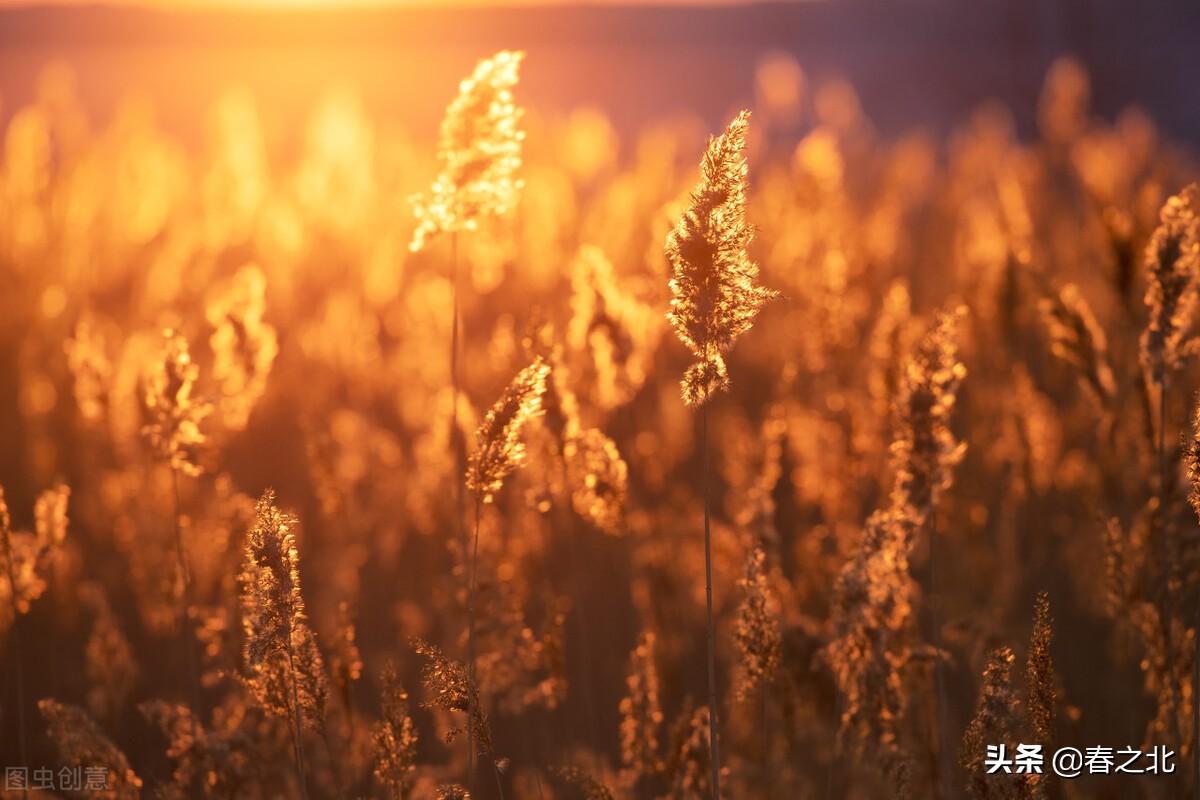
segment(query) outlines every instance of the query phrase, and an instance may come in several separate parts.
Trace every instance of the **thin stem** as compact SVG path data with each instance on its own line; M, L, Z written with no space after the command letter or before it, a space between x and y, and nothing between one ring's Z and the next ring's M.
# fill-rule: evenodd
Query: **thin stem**
M943 671L940 623L938 612L938 593L936 564L937 524L936 509L931 508L929 519L929 567L931 632L935 653L934 667L936 690L935 703L937 760L938 777L935 784L938 795L942 794L948 774L946 763L947 750L945 740L947 725L945 717L947 701Z
M715 632L713 608L711 536L709 501L708 393L706 388L701 406L702 434L702 475L701 488L703 497L706 591L707 662L710 721L710 757L712 800L720 800L720 763L718 733L719 717L717 703L715 653Z
M287 650L292 699L293 723L293 741L296 760L296 766L302 800L307 800L308 796L305 772L305 768L302 738L302 732L295 667L289 633L289 640Z
M24 682L22 657L23 651L21 636L21 614L18 602L18 592L15 576L11 543L8 531L5 528L3 540L8 579L10 584L10 598L12 605L13 622L12 626L17 697L18 749L22 767L28 768L27 750L24 711ZM22 798L28 798L28 789L23 789Z
M468 681L468 719L467 723L468 743L468 787L474 795L474 737L473 733L476 711L475 666L476 590L479 536L481 511L481 497L476 493L474 507L474 535L469 570L468 613L469 617L468 632L468 659L467 663Z
M460 310L458 264L458 232L451 232L451 241L452 320L450 350L450 366L452 393L452 405L450 418L451 426L450 437L456 464L456 498L455 527L456 535L465 553L467 544L466 533L463 524L464 500L462 476L465 471L465 450L458 425L457 413L459 404L460 386L458 355L459 348Z
M461 440L457 415L460 393L458 355L459 347L459 313L458 232L453 230L450 237L451 255L452 314L450 348L450 365L452 397L450 441L455 461L455 506L454 517L455 535L460 545L460 552L465 556L469 547L463 521L464 511L464 490L463 477L465 470L465 459L464 444ZM468 629L468 678L473 681L474 655L474 579L472 571L469 588L470 619ZM473 727L471 723L469 698L468 725L467 780L469 787L473 789L474 757ZM478 531L478 517L477 513L476 538Z
M174 467L169 465L171 470L174 505L173 521L174 527L174 538L177 561L177 569L183 585L183 602L179 618L179 626L182 646L189 678L189 692L195 700L198 696L199 677L194 650L192 646L190 628L190 614L193 603L191 574L182 536L181 515L181 506L178 471ZM201 713L197 702L193 702L196 712Z

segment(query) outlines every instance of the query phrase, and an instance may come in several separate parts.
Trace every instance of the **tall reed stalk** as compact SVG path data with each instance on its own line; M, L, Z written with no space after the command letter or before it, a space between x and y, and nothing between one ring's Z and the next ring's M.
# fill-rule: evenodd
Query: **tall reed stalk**
M468 551L468 542L463 524L464 506L464 484L458 477L464 473L465 448L460 435L457 412L459 403L460 383L458 359L460 319L460 287L458 263L459 235L456 229L450 235L451 265L452 305L449 367L451 380L450 442L454 455L455 494L454 523L455 537L460 546L460 552L464 558ZM473 651L474 641L474 559L469 567L468 588L469 618L468 665L469 678L473 681L474 655ZM474 753L472 727L468 726L467 781L469 787L473 789ZM478 535L478 511L476 517L476 542Z
M472 688L468 693L468 720L474 720L477 710L474 705L477 700L475 670L476 672L476 602L478 551L482 500L477 495L474 502L474 531L469 564L468 603L468 641L467 672L468 686ZM474 749L474 725L469 723L467 727L468 739L468 788L474 792L474 771L473 767Z
M719 725L718 699L716 686L715 631L713 603L709 479L708 407L706 387L704 401L701 406L701 434L702 468L701 493L703 498L705 562L707 664L710 741L711 756L710 760L712 797L716 800L720 797L720 761L718 731Z
M242 571L240 577L242 614L244 683L256 704L270 714L281 717L287 716L292 733L297 777L302 799L308 796L303 735L306 720L324 735L326 686L324 663L308 619L300 582L299 555L296 536L299 520L276 507L274 491L267 490L255 505L255 521L246 536Z
M458 359L459 352L460 308L460 289L458 257L459 245L459 235L456 230L450 236L451 260L452 307L449 366L451 382L450 440L455 459L455 490L456 494L455 517L455 534L462 547L465 555L467 542L462 518L464 510L463 483L456 477L463 474L465 467L465 447L460 433L457 415L461 390Z
M673 268L669 285L672 295L668 319L682 343L691 351L696 360L686 369L681 385L684 404L701 408L702 501L704 509L707 653L712 798L720 798L720 766L715 665L715 626L713 618L708 423L708 402L713 391L728 388L729 382L724 356L740 335L751 328L760 307L776 293L755 283L759 269L747 250L755 232L745 219L748 165L744 156L750 113L742 110L721 135L710 138L700 165L701 178L691 193L690 205L666 238L665 253Z
M524 132L518 127L523 113L513 100L512 89L517 84L523 52L503 51L479 62L471 75L460 83L458 96L448 105L439 130L438 157L443 166L427 193L412 198L418 223L409 247L414 253L422 250L431 238L443 233L451 233L452 322L450 364L452 390L451 435L456 457L456 475L463 475L463 447L459 443L457 420L459 388L458 362L459 318L458 232L475 229L482 217L503 215L514 204L522 184L515 174L520 165ZM464 509L462 486L456 480L455 532L465 557L467 542L462 520ZM474 752L468 726L468 784L474 771ZM473 652L467 665L473 673ZM469 650L473 643L473 633L469 633ZM468 602L473 603L473 587Z
M1171 375L1177 372L1200 351L1200 341L1192 333L1200 297L1200 218L1197 213L1200 202L1200 191L1194 183L1166 201L1161 210L1159 224L1147 244L1144 260L1147 287L1144 299L1148 312L1147 322L1140 339L1140 359L1146 381L1158 388L1158 425L1156 446L1158 465L1158 524L1162 606L1160 610L1167 653L1174 654L1172 624L1176 612L1175 591L1172 579L1176 558L1170 535L1171 480L1166 447L1166 421L1167 399ZM1179 701L1181 693L1172 674L1167 678L1172 730L1177 746L1183 747ZM1193 730L1193 748L1197 736Z

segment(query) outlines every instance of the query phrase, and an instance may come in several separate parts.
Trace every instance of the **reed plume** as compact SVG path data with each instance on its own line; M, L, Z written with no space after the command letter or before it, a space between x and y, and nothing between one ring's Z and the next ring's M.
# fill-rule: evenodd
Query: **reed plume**
M468 489L475 493L480 502L490 505L506 478L522 465L526 456L526 448L521 436L523 427L540 413L550 366L539 356L534 362L520 371L487 413L476 434L476 447L469 459L465 480Z
M987 774L984 765L987 745L1003 744L1010 749L1020 740L1024 722L1019 699L1012 687L1012 668L1015 658L1011 648L1003 647L991 653L983 674L983 682L976 712L963 737L961 753L961 764L968 774L967 793L976 800L1029 800L1034 797L1033 790L1041 776L1012 773Z
M472 75L461 82L458 95L448 107L441 125L437 155L441 168L428 194L413 197L414 211L418 222L409 248L414 252L422 250L428 241L441 233L474 230L484 216L502 215L515 204L523 182L514 176L520 166L524 132L519 128L523 111L513 101L512 89L518 81L520 64L525 54L519 51L503 51L479 62Z
M738 699L744 700L757 689L766 689L780 665L782 654L782 638L778 618L777 602L772 593L764 570L765 554L761 548L755 547L746 554L745 573L739 583L743 594L738 610L738 621L734 636L739 649L742 676L737 688Z
M963 737L960 762L968 774L967 794L978 800L1044 800L1048 792L1049 773L1021 772L987 774L984 764L987 746L1004 744L1011 756L1017 743L1031 743L1041 746L1043 754L1052 752L1056 679L1050 650L1053 634L1048 595L1043 592L1035 600L1033 625L1025 666L1025 698L1021 698L1013 684L1012 673L1015 657L1010 647L1001 647L991 653L985 667L976 712Z
M707 740L712 730L708 709L702 706L694 709L686 706L674 725L670 745L664 767L670 786L669 797L673 800L702 800L707 797L715 797L718 790L712 782L711 759L714 751Z
M198 456L207 439L200 426L213 410L208 402L195 395L199 369L191 357L186 339L178 332L169 328L163 331L163 344L160 357L153 362L144 377L143 401L151 419L143 430L152 447L175 471L192 476L199 475L202 471Z
M567 790L574 790L567 796L579 798L579 800L616 800L613 792L604 784L593 776L578 767L558 767L550 769L551 775L555 783Z
M931 328L921 340L901 379L895 439L891 449L894 478L890 501L893 509L910 511L918 525L924 524L933 511L938 499L952 484L954 468L965 456L966 446L957 440L948 423L956 403L958 386L967 373L958 355L958 334L967 314L965 307L958 306L937 315Z
M1108 351L1107 338L1090 307L1074 284L1066 284L1057 293L1043 298L1039 305L1044 323L1050 337L1050 347L1053 354L1076 370L1082 383L1097 400L1101 408L1109 408L1116 391L1116 387Z
M908 569L914 529L912 517L899 510L878 510L867 520L859 550L838 576L834 589L833 608L834 636L824 651L832 668L839 695L840 722L839 741L848 737L861 755L879 754L882 768L897 784L905 783L910 757L900 740L901 724L907 712L906 670L913 653L913 606L916 588Z
M536 350L544 352L550 367L542 403L544 414L542 427L549 433L559 458L548 459L552 464L541 478L551 492L559 484L567 494L571 506L579 516L607 534L619 535L623 532L628 482L628 467L615 441L600 429L584 426L578 400L568 383L574 376L562 360L562 347L552 343L552 326L544 325L535 335Z
M634 786L659 774L663 768L659 750L659 739L663 718L660 703L658 673L654 656L656 637L652 632L643 632L631 654L629 671L625 680L627 693L620 702L619 711L621 718L619 734L622 765L624 769L623 781Z
M1172 520L1169 509L1175 482L1171 476L1166 442L1167 398L1171 377L1200 350L1200 337L1193 335L1197 304L1200 294L1200 218L1196 215L1200 201L1200 187L1194 184L1168 199L1160 211L1159 224L1147 245L1144 258L1147 287L1144 300L1148 310L1148 318L1140 339L1140 361L1147 380L1157 390L1158 410L1156 450L1158 458L1158 552L1162 605L1158 612L1166 653L1175 652L1174 628L1177 563L1175 538L1170 531ZM1168 677L1173 735L1180 747L1184 745L1176 706L1181 696L1172 677ZM1200 716L1200 696L1192 693L1193 717Z
M591 523L598 529L612 535L620 535L624 519L627 484L627 466L614 441L597 428L589 428L570 436L563 444L563 453L572 505L578 515Z
M158 729L167 741L166 757L173 765L169 786L162 788L165 797L186 797L201 794L206 797L230 797L242 790L261 770L253 739L240 724L237 713L224 720L225 726L210 728L201 723L186 705L155 700L141 703L138 707L147 723Z
M719 714L717 701L708 480L708 402L711 392L727 388L729 383L724 356L739 335L749 330L761 306L776 293L754 283L759 271L748 251L754 232L745 219L748 167L744 154L750 113L743 110L732 120L723 134L710 138L701 163L701 179L690 195L690 205L665 239L665 252L672 268L670 310L667 317L676 334L697 360L686 369L681 385L684 404L701 406L702 492L704 507L708 689L711 757L711 789L713 798L720 798Z
M833 637L825 651L838 687L841 706L841 737L851 736L860 754L878 754L883 770L898 784L906 783L912 759L901 741L901 726L908 712L907 675L921 648L915 628L913 607L917 591L908 563L918 538L933 515L938 497L952 485L954 467L965 455L965 446L957 441L949 426L959 384L967 372L958 357L957 332L966 312L962 307L939 313L902 369L894 411L896 434L890 449L893 483L885 505L867 519L860 548L842 570L835 582L833 604ZM935 652L935 670L942 656Z
M63 348L72 377L75 400L81 417L88 423L99 424L107 410L110 388L114 372L114 367L107 348L108 343L103 326L94 314L84 312L80 317L75 326L72 336L64 344Z
M43 699L38 702L38 708L47 725L47 733L57 748L60 762L65 766L88 771L99 770L103 772L106 790L122 800L135 800L141 796L142 781L131 767L125 755L81 708L51 699Z
M1200 199L1200 187L1194 184L1167 200L1160 212L1160 222L1147 246L1144 259L1147 281L1145 301L1149 314L1140 342L1140 354L1142 365L1151 379L1161 390L1166 380L1197 352L1200 340L1191 335L1195 319L1200 273L1200 220L1197 216Z
M237 272L231 280L213 295L206 305L205 314L213 329L209 341L213 356L212 375L220 389L218 407L224 426L237 432L245 427L256 404L265 392L268 378L278 350L277 336L274 327L262 320L266 304L266 278L258 265L248 265Z
M401 685L395 665L389 662L383 673L382 702L382 717L374 727L373 736L375 751L374 777L393 800L407 800L411 796L416 770L416 749L418 738L415 726L409 712L408 696Z
M499 793L503 797L500 773L501 760L496 757L489 720L479 703L478 690L469 669L460 662L452 660L445 656L441 649L417 638L412 643L414 650L427 660L421 671L422 684L428 698L424 703L426 707L464 714L466 718L462 725L451 729L446 735L447 741L452 741L465 732L473 752L488 759L491 764Z
M1127 534L1116 517L1106 520L1102 533L1105 561L1105 612L1120 623L1123 612L1127 612L1137 602L1138 584L1138 574L1143 566L1145 551L1144 537Z
M747 250L755 233L745 218L748 167L744 153L751 112L743 110L732 120L723 134L710 139L701 163L701 180L691 192L689 206L666 238L665 251L672 268L670 310L667 317L676 334L697 360L686 371L681 385L686 405L703 405L714 391L727 388L729 382L724 356L739 336L751 328L761 306L777 293L755 284L759 269Z
M13 654L16 689L18 752L23 766L28 766L25 724L24 667L20 619L47 588L43 573L54 550L63 544L67 531L67 506L70 490L64 483L42 493L34 504L35 528L33 532L14 531L3 489L0 485L0 550L6 582L0 583L0 635L11 628L13 639Z
M35 501L34 512L36 537L43 547L50 548L61 546L65 540L68 524L68 504L70 496L70 488L65 484L58 484L53 488L42 492Z
M35 523L33 532L13 530L4 490L0 486L0 543L5 582L0 583L0 633L4 632L21 615L28 613L32 603L42 595L48 586L44 575L49 559L65 540L68 525L67 508L70 490L65 484L61 484L40 494L35 503L34 511Z
M1044 753L1053 752L1056 687L1056 679L1053 660L1050 650L1053 638L1053 626L1048 595L1042 591L1035 600L1033 626L1026 658L1026 710L1034 742L1041 744ZM1048 775L1033 782L1030 793L1035 800L1046 800Z
M349 717L353 718L352 691L353 684L362 677L363 664L357 641L357 631L351 615L350 604L344 600L339 602L337 609L336 626L330 650L330 674L334 678L342 704Z
M242 620L244 636L243 657L246 684L258 705L271 715L290 718L298 779L302 795L307 796L302 736L306 726L320 730L324 724L324 712L327 691L323 664L314 634L309 626L300 584L299 561L296 539L297 518L276 508L274 491L268 489L256 503L254 524L246 535L241 582Z
M1055 698L1056 693L1053 660L1050 649L1053 638L1053 628L1048 594L1041 592L1035 602L1033 631L1031 635L1026 667L1026 686L1028 697L1028 708L1034 736L1048 750L1054 734Z

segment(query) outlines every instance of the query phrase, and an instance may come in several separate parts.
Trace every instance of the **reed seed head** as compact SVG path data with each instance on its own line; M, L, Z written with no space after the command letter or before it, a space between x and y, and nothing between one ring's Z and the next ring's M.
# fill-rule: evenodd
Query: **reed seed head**
M441 169L428 194L412 198L418 223L409 248L414 252L422 250L433 237L441 233L476 229L482 217L502 215L515 204L523 183L515 175L521 164L524 133L520 128L522 113L512 97L512 89L517 83L524 52L502 51L492 57L479 62L471 76L461 82L458 95L447 109L440 130L438 156Z
M782 639L777 615L778 609L764 570L765 554L761 548L755 547L747 553L744 577L739 581L743 594L738 610L738 619L735 636L739 651L742 674L737 690L738 698L745 700L758 688L767 685L773 678L781 663Z
M524 426L542 412L547 379L550 372L550 366L539 356L534 362L520 371L486 415L477 432L476 448L470 457L466 477L466 486L478 494L484 503L491 503L506 478L523 464L526 454L526 447L521 437Z
M686 405L701 405L715 391L728 387L728 377L724 356L738 336L750 329L761 306L777 293L755 284L759 269L747 250L754 234L745 217L748 166L744 155L750 112L742 111L732 120L724 133L710 139L701 164L701 179L691 193L690 205L666 238L665 251L672 268L670 310L666 316L677 335L697 360L686 370L681 386Z
M407 800L412 790L416 769L416 749L418 738L414 722L409 713L408 696L401 685L398 673L394 664L389 662L383 674L382 704L382 716L374 728L375 761L374 774L377 781L388 790L389 796L398 800Z
M1039 305L1050 339L1051 352L1058 358L1075 368L1083 382L1103 406L1107 406L1116 393L1114 374L1110 365L1106 335L1088 304L1074 284L1065 284L1057 294L1043 298Z
M199 369L191 357L186 339L172 328L163 331L163 345L160 357L153 362L143 379L143 401L152 421L142 429L154 449L174 469L189 475L199 475L202 471L198 461L199 451L208 439L199 427L211 411L211 404L194 396Z
M1200 219L1197 215L1200 204L1200 187L1193 183L1177 195L1169 198L1161 209L1159 224L1147 245L1144 260L1147 282L1145 302L1150 314L1141 338L1141 359L1143 367L1155 384L1161 387L1166 377L1180 368L1197 350L1197 339L1191 335L1195 319L1200 275Z

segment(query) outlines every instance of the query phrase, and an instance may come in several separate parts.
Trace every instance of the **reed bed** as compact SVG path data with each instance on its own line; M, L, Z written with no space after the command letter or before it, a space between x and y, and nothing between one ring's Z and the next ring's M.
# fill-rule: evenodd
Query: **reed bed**
M1198 162L1135 109L1107 121L1090 114L1086 73L1064 60L1047 74L1036 136L1019 138L1008 110L987 104L946 136L880 137L844 82L813 83L787 59L766 61L748 108L723 120L661 119L623 136L594 108L559 117L522 106L520 76L538 68L536 55L505 51L480 61L449 102L435 149L341 93L316 107L293 160L266 150L262 123L271 106L235 90L214 105L208 143L189 149L133 106L109 119L88 120L61 71L37 101L12 113L0 156L0 633L0 762L9 767L101 769L108 789L73 789L92 797L653 799L1193 797L1199 789L1200 413L1196 314L1200 293ZM1169 746L1182 768L1167 776L984 775L987 744Z

